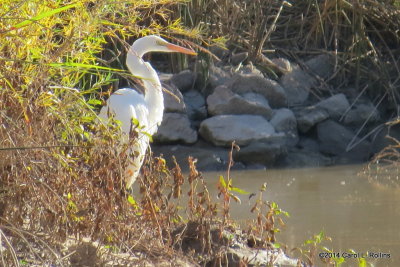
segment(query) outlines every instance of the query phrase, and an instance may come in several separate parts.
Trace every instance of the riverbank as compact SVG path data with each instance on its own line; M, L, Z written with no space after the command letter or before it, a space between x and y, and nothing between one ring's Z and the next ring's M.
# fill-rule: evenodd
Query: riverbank
M400 132L397 126L389 127L386 122L393 120L393 115L381 100L374 102L366 92L358 92L353 88L335 88L329 82L334 74L334 57L328 53L315 56L299 65L282 58L272 59L277 62L284 62L288 71L277 80L273 80L259 70L241 53L241 61L233 65L220 61L210 68L209 78L205 84L198 80L201 74L186 69L177 75L162 75L165 88L170 91L164 93L165 101L164 120L154 138L153 150L156 155L163 154L170 163L174 154L182 164L189 155L198 158L200 170L223 170L228 162L227 156L232 142L240 146L240 150L233 153L237 169L313 167L366 162L385 147L395 143L385 136L400 137ZM312 92L317 89L330 88L322 97L316 97ZM220 57L224 53L236 57L230 51L217 49Z

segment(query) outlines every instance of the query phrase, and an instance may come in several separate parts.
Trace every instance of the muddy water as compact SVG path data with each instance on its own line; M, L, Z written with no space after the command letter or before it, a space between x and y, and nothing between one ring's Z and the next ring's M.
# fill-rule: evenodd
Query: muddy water
M301 247L303 242L322 230L332 238L331 242L324 242L323 245L342 255L352 249L360 253L373 252L378 259L367 256L366 260L376 266L400 266L400 190L381 187L370 183L365 177L357 175L362 166L340 166L325 168L257 171L232 172L231 176L235 186L250 192L257 192L261 185L267 182L267 189L264 199L276 202L280 208L290 213L290 218L283 218L287 226L277 236L277 241L286 245L290 248ZM232 206L232 217L244 222L255 217L249 210L255 200L248 200L248 196L240 196L243 204ZM225 173L203 173L211 189L216 187L218 175ZM355 260L346 260L345 266L357 266ZM385 258L390 254L390 259ZM323 264L319 262L318 266Z

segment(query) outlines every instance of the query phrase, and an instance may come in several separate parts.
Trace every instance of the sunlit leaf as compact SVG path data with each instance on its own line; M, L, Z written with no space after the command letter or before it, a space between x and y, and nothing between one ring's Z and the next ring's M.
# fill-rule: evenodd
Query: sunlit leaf
M100 100L96 99L89 99L87 102L88 104L93 105L102 105L102 102Z
M72 4L60 8L54 9L48 11L38 15L34 17L29 19L30 20L25 20L13 26L12 28L17 29L28 25L47 17L49 17L61 12L72 8L78 6L78 4Z
M235 187L231 187L230 190L235 192L241 194L245 195L250 194L250 193L242 189Z
M222 187L225 188L227 187L226 183L223 176L221 174L219 177L219 182Z

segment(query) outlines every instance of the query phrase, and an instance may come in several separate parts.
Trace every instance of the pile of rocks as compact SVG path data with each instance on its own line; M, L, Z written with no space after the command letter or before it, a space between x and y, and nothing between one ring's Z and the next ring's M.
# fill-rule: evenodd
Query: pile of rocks
M173 75L161 75L161 80L170 93L164 93L165 101L165 110L164 119L154 139L153 151L164 154L167 158L174 154L180 163L190 155L199 158L199 169L215 170L226 167L228 152L233 141L241 147L240 151L235 151L234 158L239 168L271 167L275 166L288 167L321 166L339 163L353 163L365 161L375 152L369 138L360 138L381 122L381 116L373 103L366 97L349 88L333 95L334 90L323 92L327 97L319 100L313 93L334 74L333 59L327 55L319 55L305 62L301 67L283 59L276 59L275 63L284 67L287 71L276 81L265 76L250 64L243 66L222 65L218 66L213 65L209 70L209 79L206 85L200 83L197 74L189 70Z

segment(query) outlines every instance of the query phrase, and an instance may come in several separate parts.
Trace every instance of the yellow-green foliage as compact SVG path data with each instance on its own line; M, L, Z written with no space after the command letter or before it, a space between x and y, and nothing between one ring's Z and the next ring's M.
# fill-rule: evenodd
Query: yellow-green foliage
M187 34L191 37L197 37L197 31L188 31L180 24L179 19L172 19L172 7L185 2L172 0L126 0L122 1L104 0L93 1L85 0L72 1L36 0L27 1L3 0L0 5L0 189L0 225L32 232L41 231L49 235L51 240L62 240L70 235L81 234L101 239L111 236L117 243L123 231L130 235L134 231L135 224L127 230L121 230L128 222L134 224L136 213L127 213L131 208L123 189L122 175L127 157L119 143L116 127L104 127L97 119L97 110L105 97L99 92L111 92L115 81L122 77L130 76L123 70L127 45L140 36L154 33L173 38Z
M187 31L180 25L179 20L171 20L171 7L185 1L160 0L156 1L115 1L105 0L95 1L83 0L70 2L45 0L22 1L2 1L0 8L0 59L2 67L0 71L1 107L3 119L9 119L14 122L22 118L26 121L21 127L26 129L28 135L37 130L30 123L40 117L41 112L54 114L65 130L61 131L63 139L71 138L71 131L80 133L81 123L93 121L94 115L90 106L100 104L96 101L86 102L92 98L99 98L93 94L100 89L111 90L112 84L122 73L126 44L132 42L135 37L154 33L163 35L188 34L192 37L196 36L196 31Z

